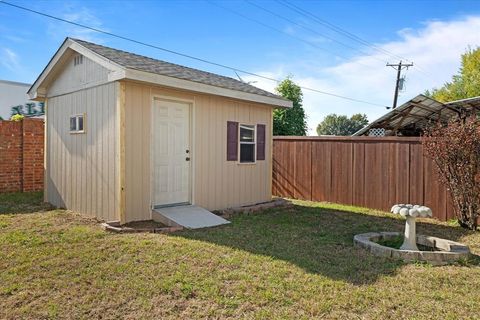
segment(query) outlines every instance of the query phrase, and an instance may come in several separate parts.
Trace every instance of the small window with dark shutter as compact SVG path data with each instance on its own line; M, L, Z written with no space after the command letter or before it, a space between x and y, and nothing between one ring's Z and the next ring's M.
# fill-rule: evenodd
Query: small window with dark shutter
M258 124L257 127L257 160L265 160L265 156L266 130L266 126L263 124Z
M239 163L254 163L258 160L265 160L266 134L266 125L262 124L253 125L245 124L239 124L238 122L228 121L227 124L227 161L239 161Z
M227 124L227 161L237 161L238 157L238 122L228 121Z

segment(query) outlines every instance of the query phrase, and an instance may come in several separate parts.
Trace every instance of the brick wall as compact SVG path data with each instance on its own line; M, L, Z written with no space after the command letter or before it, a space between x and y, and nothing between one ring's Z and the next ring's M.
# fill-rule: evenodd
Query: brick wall
M27 119L20 121L0 121L0 193L5 192L19 192L43 190L43 182L44 170L43 166L44 158L44 121L41 119Z

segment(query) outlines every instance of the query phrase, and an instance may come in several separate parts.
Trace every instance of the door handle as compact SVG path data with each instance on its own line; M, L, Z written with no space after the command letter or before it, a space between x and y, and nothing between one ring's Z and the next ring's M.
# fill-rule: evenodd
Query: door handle
M186 161L190 161L190 157L186 157L185 161L186 159Z

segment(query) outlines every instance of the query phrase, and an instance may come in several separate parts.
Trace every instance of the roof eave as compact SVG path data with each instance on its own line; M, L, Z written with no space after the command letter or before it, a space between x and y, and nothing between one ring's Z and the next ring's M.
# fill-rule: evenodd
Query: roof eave
M42 100L46 97L47 93L45 81L48 80L48 76L54 69L60 61L67 49L71 49L83 55L106 68L110 70L108 78L108 82L116 81L124 79L128 79L156 84L170 87L210 94L266 104L274 107L289 108L293 106L292 102L281 97L272 97L230 89L182 79L157 74L128 68L122 66L87 48L74 40L67 37L27 92L31 100Z
M143 82L180 89L197 92L222 96L236 99L250 101L270 105L276 107L290 108L294 105L291 101L280 98L271 97L235 90L220 87L197 82L171 77L148 72L132 69L125 69L125 79Z

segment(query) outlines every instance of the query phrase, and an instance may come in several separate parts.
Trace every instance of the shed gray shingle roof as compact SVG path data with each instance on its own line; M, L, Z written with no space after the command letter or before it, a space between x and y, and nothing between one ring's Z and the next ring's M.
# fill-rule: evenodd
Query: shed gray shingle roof
M200 83L228 89L280 99L287 100L282 97L248 84L232 78L211 73L151 58L100 45L85 41L71 38L73 41L119 65L127 68L161 75Z

